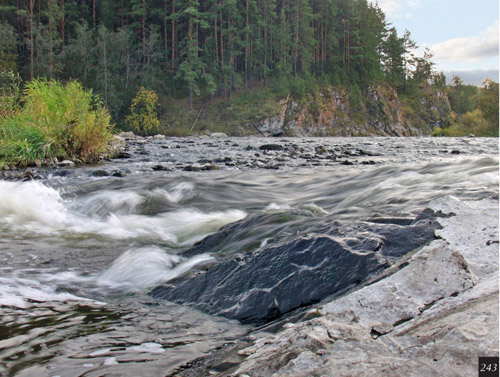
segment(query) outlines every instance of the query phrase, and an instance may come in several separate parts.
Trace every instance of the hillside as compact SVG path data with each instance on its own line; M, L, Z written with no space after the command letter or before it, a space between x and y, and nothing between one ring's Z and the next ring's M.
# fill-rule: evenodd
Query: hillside
M291 95L281 96L274 94L270 90L256 89L236 95L227 102L215 99L195 102L195 111L189 112L185 101L168 101L166 111L162 119L162 127L157 131L170 135L185 135L222 132L232 136L252 135L269 136L366 136L370 135L389 136L415 136L430 135L436 126L448 126L451 121L451 106L444 92L432 87L422 87L411 96L400 95L386 83L381 83L369 87L365 92L356 94L346 88L326 86L297 99Z

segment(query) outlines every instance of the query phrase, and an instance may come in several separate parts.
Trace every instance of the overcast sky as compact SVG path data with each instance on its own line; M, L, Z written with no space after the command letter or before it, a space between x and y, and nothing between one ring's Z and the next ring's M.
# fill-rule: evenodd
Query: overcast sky
M378 0L379 4L386 14L388 22L392 23L397 29L401 36L406 28L410 31L412 38L422 49L428 47L434 54L433 60L436 64L436 70L445 72L450 80L452 73L456 73L468 83L480 84L486 75L498 81L499 57L499 0Z

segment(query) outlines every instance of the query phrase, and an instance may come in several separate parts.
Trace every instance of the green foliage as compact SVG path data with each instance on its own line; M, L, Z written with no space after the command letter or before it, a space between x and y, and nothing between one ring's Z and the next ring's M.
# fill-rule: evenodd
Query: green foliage
M499 137L498 125L495 125L487 120L481 110L477 109L471 112L468 112L459 118L457 122L449 127L443 128L438 127L433 131L432 136L450 136L461 137L471 135L486 137Z
M465 85L460 77L456 76L453 76L451 83L448 88L447 91L448 96L452 110L459 116L472 111L477 108L479 96L479 90L477 86L471 85Z
M301 99L305 96L307 92L306 88L306 84L305 80L299 77L290 80L289 83L289 89L293 98L297 99Z
M358 86L354 85L349 88L349 100L350 106L352 111L360 111L362 106L363 98L360 88Z
M17 62L18 58L17 54L18 42L18 38L14 28L10 24L6 23L0 21L0 70L9 71L17 71Z
M78 81L71 81L64 85L58 82L36 79L27 84L23 97L24 105L18 113L12 116L2 119L0 125L0 160L26 165L32 163L35 159L66 158L79 159L85 162L93 161L98 158L100 153L104 153L111 136L110 116L98 98L90 92L84 90Z
M483 87L480 89L479 104L479 108L483 113L485 119L497 128L499 124L499 84L490 79L486 79L483 83Z
M160 124L157 113L158 103L158 95L152 90L142 87L139 91L136 97L132 100L132 104L130 109L130 113L125 119L126 125L132 130L138 134L143 135L150 135L151 131L156 132L158 131Z
M381 79L386 69L391 77L400 75L398 68L405 69L405 60L397 57L411 47L406 39L399 38L394 30L396 41L403 50L384 46L389 31L384 14L376 3L365 0L296 0L288 2L273 0L231 0L217 1L181 0L151 1L137 0L121 1L103 0L89 1L47 0L35 2L35 7L29 7L26 1L17 2L17 6L5 6L4 23L0 27L0 64L7 59L3 47L14 54L23 77L38 76L61 80L76 79L102 96L105 104L116 121L122 120L134 95L141 86L151 88L161 95L169 95L173 98L189 97L191 110L194 98L205 95L231 97L236 91L280 82L280 78L287 81L292 77L297 80L277 88L290 90L299 98L310 92L309 84L327 78L330 83L341 85L356 85L363 88L373 80Z
M182 0L75 1L47 0L34 2L22 1L8 1L1 5L2 19L0 23L0 67L20 71L22 78L46 77L64 81L76 79L101 96L113 119L122 124L134 97L142 86L149 88L163 98L169 97L191 110L190 119L198 114L194 107L206 106L207 101L225 101L231 105L231 97L248 96L248 90L272 89L264 95L273 101L291 96L298 100L312 97L326 85L348 88L352 112L363 112L363 92L377 82L386 81L409 99L405 104L411 115L427 123L426 130L439 119L439 124L445 127L444 114L437 114L422 95L428 86L450 95L450 103L458 118L478 107L479 95L472 86L458 85L446 88L444 75L435 73L430 52L426 51L422 57L413 56L417 47L408 30L400 33L386 21L385 14L374 0L297 0L289 1L267 0ZM235 114L242 114L244 121L275 111L275 106L259 99L258 104L267 103L268 109L250 102L250 108L235 106ZM495 122L495 106L485 87L481 107L483 115ZM165 100L162 104L162 112L170 105ZM141 125L140 132L151 133ZM197 124L202 124L203 114Z
M6 71L0 70L0 121L4 118L12 116L18 113L20 109L20 97L21 91L20 87L22 81L18 73L14 73L11 71Z

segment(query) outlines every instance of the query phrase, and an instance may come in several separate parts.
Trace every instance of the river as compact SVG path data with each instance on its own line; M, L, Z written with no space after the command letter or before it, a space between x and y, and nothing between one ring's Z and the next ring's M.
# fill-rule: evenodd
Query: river
M434 199L449 196L468 201L498 196L498 140L478 138L319 138L302 139L273 138L141 138L128 140L128 148L120 157L95 166L36 169L34 181L0 181L0 373L9 376L99 376L103 375L150 376L168 375L192 361L251 333L253 325L205 313L190 306L155 298L149 294L153 288L177 278L202 271L217 263L314 233L319 226L334 220L339 227L372 218L414 218ZM185 252L225 226L239 221L243 224L235 236L227 235L217 244L193 254Z

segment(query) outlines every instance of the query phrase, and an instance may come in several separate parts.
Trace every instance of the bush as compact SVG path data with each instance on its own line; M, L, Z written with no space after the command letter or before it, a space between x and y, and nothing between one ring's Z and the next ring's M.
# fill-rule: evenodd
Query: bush
M110 116L98 97L87 91L76 81L71 81L64 85L55 81L48 81L44 79L36 79L27 84L23 97L24 105L18 113L0 120L0 160L23 165L27 165L38 159L62 158L79 159L85 162L97 160L100 154L105 152L111 136Z
M306 94L307 93L305 80L299 77L295 77L289 81L289 89L291 94L293 98L299 100L303 98Z
M21 91L20 87L22 81L18 73L14 73L11 71L6 71L0 70L0 120L7 117L12 116L19 112L20 108L19 104Z
M498 137L498 127L491 122L488 122L484 117L484 115L481 110L477 109L471 112L468 112L459 118L457 123L449 127L443 128L442 129L438 127L433 130L432 136L449 136L460 137L472 134L476 136L487 137Z
M132 100L132 104L130 110L130 114L125 119L126 125L137 134L148 136L152 131L157 132L159 128L160 124L157 113L158 101L158 96L155 91L141 87L136 97Z

